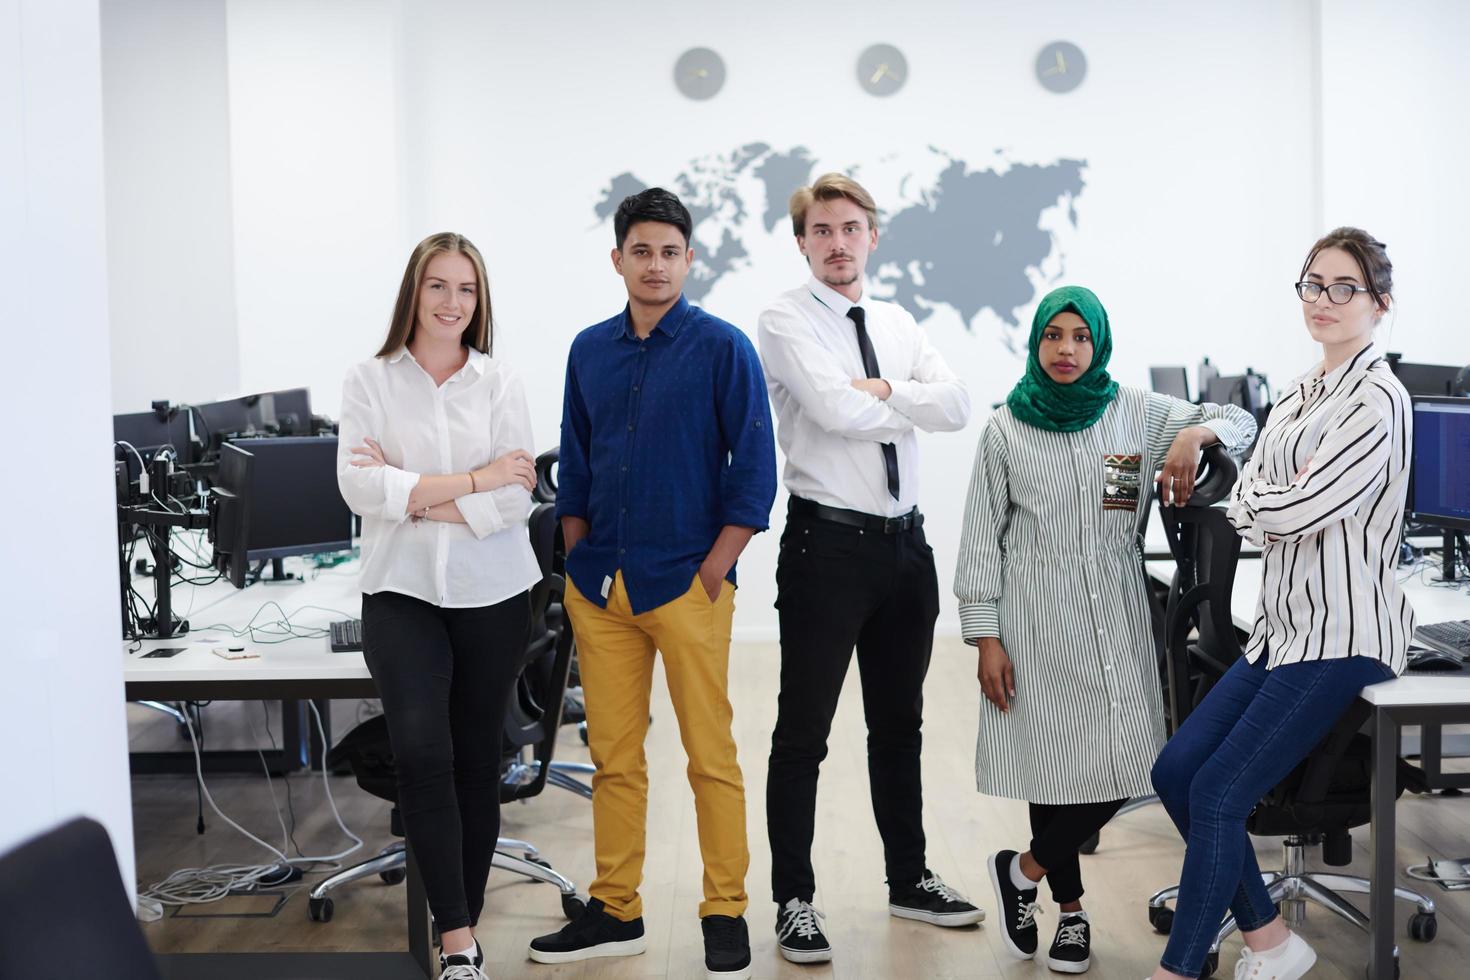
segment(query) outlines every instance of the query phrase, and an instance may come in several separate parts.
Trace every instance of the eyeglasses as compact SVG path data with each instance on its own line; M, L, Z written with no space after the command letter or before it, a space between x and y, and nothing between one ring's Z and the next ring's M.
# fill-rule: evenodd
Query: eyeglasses
M1315 303L1325 290L1330 302L1335 305L1343 305L1349 303L1357 293L1370 293L1368 288L1345 282L1338 282L1327 286L1311 281L1303 281L1295 284L1295 289L1302 302Z

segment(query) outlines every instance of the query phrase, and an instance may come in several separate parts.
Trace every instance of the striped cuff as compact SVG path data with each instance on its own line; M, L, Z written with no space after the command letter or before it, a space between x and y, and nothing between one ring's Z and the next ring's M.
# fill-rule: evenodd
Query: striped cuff
M1239 461L1240 456L1245 450L1247 443L1239 426L1227 419L1221 418L1204 421L1198 424L1212 431L1229 453Z
M981 637L1000 637L999 625L998 604L993 601L960 602L959 611L963 639L966 643L973 644Z
M1254 523L1254 515L1248 503L1243 500L1239 500L1229 506L1226 512L1227 521L1236 529L1239 535L1251 544L1257 547L1263 547L1265 535Z

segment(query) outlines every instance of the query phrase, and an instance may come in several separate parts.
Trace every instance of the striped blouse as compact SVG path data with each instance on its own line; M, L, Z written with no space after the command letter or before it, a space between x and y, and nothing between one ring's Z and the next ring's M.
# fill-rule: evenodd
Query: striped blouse
M1245 655L1253 663L1265 654L1268 669L1287 664L1359 655L1380 660L1396 674L1403 672L1415 615L1395 577L1407 489L1412 435L1411 399L1371 344L1324 377L1320 365L1297 380L1271 412L1255 452L1233 490L1228 518L1250 542L1263 547L1261 596Z
M998 636L1014 665L1016 697L1006 714L982 698L976 760L977 787L983 793L1047 804L1102 802L1151 793L1150 769L1165 740L1161 690L1138 546L1143 513L1154 475L1180 429L1201 424L1213 430L1227 449L1240 455L1255 437L1255 420L1237 406L1197 405L1124 386L1096 424L1077 432L1052 432L1024 424L1002 406L988 421L980 440L967 500L955 584L964 639Z

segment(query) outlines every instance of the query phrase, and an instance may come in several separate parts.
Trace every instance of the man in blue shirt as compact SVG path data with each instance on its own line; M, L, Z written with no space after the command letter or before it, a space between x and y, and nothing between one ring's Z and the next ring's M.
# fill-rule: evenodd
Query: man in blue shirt
M593 809L597 872L587 913L558 932L532 941L530 957L548 963L641 953L645 949L640 901L648 784L644 753L655 650L660 651L689 766L705 873L701 914L708 977L743 978L751 975L744 880L748 865L743 784L733 739L727 681L736 560L754 533L766 529L777 486L773 434L764 376L756 350L741 330L688 303L681 291L693 257L690 214L674 194L655 187L623 200L615 217L614 267L626 282L629 303L617 316L582 331L572 344L566 377L557 505L567 551L567 607L577 639L591 753L595 766Z

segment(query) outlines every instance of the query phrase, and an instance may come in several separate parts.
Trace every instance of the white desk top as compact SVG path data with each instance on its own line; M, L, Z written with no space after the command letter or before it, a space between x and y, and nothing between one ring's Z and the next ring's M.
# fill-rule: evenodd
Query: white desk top
M179 638L122 644L125 682L353 680L369 678L361 653L332 653L328 636L284 639L269 633L285 629L275 624L286 617L297 628L325 629L331 622L360 616L361 601L356 560L330 569L312 571L302 559L287 559L285 568L307 576L306 581L262 582L239 591L223 582L203 587L181 586L173 590L174 614L191 622L191 631ZM212 654L212 647L243 644L260 657L230 661ZM214 625L242 629L253 620L256 625L269 624L267 631L238 638ZM145 653L160 647L185 647L185 651L168 658L144 658ZM135 578L135 588L151 600L152 582Z
M1361 696L1371 704L1388 706L1470 705L1470 672L1457 673L1408 673L1393 681L1368 687ZM1416 572L1400 582L1420 624L1470 619L1470 587L1447 588L1431 581L1429 572ZM1242 558L1238 565L1232 596L1231 611L1232 620L1238 629L1248 632L1253 624L1261 585L1261 566L1258 560ZM1149 576L1165 584L1172 580L1176 565L1171 561L1152 561L1145 563Z

